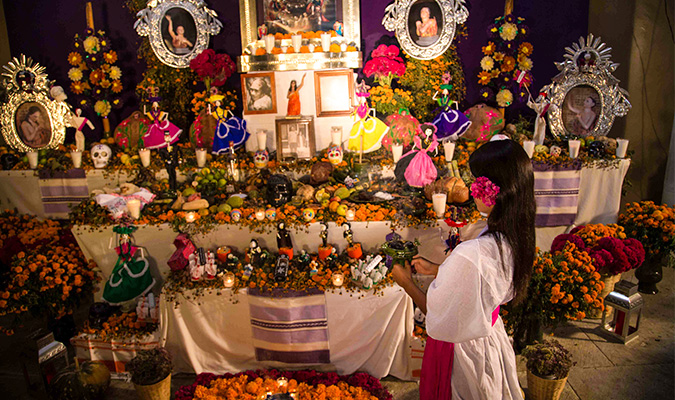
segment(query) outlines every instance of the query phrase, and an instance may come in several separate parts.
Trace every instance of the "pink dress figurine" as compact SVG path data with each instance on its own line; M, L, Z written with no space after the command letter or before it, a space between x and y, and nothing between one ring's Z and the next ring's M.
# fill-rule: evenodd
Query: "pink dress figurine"
M148 99L153 103L151 109L148 113L144 108L144 112L150 120L151 124L147 132L143 137L143 143L145 148L152 149L156 149L166 147L167 143L165 140L165 132L169 133L170 144L175 144L179 139L182 130L168 120L168 113L164 112L159 109L159 102L161 98L157 96L157 89L153 92L156 94Z
M412 187L422 187L435 181L437 176L437 170L428 152L434 152L439 144L434 133L432 136L431 142L428 146L424 146L419 136L415 136L413 139L415 147L408 154L416 152L405 171L404 175L407 183Z

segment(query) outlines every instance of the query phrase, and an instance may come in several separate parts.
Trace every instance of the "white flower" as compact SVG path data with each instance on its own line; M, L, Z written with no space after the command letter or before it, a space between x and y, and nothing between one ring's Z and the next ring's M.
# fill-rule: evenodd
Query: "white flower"
M516 25L512 23L506 23L500 27L500 36L503 40L508 41L514 40L518 33L518 29Z
M82 71L78 68L70 68L68 72L68 77L73 81L79 81L82 79L83 75Z
M112 66L110 69L109 74L110 78L114 80L117 80L121 78L122 74L122 72L120 68L116 66Z
M83 44L84 48L87 53L94 54L98 52L99 48L99 39L93 36L89 36L84 40Z
M493 69L494 65L494 61L492 57L488 56L485 56L481 59L480 64L481 68L485 71L489 71Z
M506 89L502 89L502 90L498 92L496 96L496 100L499 106L502 107L507 107L511 105L513 101L513 95L510 90Z

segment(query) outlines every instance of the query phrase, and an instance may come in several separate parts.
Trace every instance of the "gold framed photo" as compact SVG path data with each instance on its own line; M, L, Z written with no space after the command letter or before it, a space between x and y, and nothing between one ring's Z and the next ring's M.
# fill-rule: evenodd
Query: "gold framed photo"
M317 117L347 116L351 113L353 104L354 94L354 78L352 70L340 70L336 71L314 71L315 93L315 97Z
M241 83L243 98L244 114L276 114L277 109L275 79L273 71L268 73L241 74Z
M316 151L315 142L315 134L313 117L309 116L297 118L280 118L276 120L276 125L277 161L282 162L298 159L310 159L314 156Z

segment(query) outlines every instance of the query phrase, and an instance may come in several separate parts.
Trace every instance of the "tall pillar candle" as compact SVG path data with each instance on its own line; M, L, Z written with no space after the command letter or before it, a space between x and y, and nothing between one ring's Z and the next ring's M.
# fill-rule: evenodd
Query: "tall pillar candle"
M73 165L74 168L79 168L81 167L82 155L82 151L78 150L76 150L70 152L71 158Z
M205 166L207 153L206 149L196 149L196 158L197 164L199 168L203 168Z
M322 47L324 52L328 52L330 50L331 38L331 34L329 33L324 33L320 35Z
M629 140L619 138L618 140L617 138L617 143L616 154L617 158L624 158L626 157L628 142L629 144Z
M403 145L399 144L392 144L392 154L394 163L397 163L400 159L402 155L403 149Z
M523 142L523 147L527 154L529 158L532 158L533 154L534 154L535 142L530 140L527 140Z
M296 53L299 52L302 45L302 35L298 34L296 34L291 36L292 47L293 47Z
M569 140L568 142L569 150L569 154L571 158L577 158L579 154L580 146L580 141L578 140Z
M274 35L267 35L264 37L265 47L265 48L268 54L271 53L275 46L275 39Z
M454 156L455 147L455 143L451 141L448 141L443 144L446 162L451 162Z
M149 149L140 149L139 151L139 155L141 162L142 166L147 168L150 164L150 156L151 154Z
M36 169L38 165L38 152L36 151L30 151L26 153L26 154L28 158L29 166L32 169Z
M266 150L267 134L264 130L260 130L256 133L257 139L257 146L258 144L257 150Z

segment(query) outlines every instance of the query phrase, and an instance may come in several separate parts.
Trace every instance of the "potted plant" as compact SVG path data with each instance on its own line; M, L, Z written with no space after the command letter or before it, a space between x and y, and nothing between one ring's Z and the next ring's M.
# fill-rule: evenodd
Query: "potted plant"
M172 363L170 354L165 348L160 347L155 349L140 351L126 366L127 370L131 373L131 379L134 384L138 397L142 400L169 400L171 395L171 377Z
M526 347L521 354L526 358L528 390L529 394L528 398L536 400L557 400L560 396L567 380L570 370L576 363L572 361L571 354L558 341L551 339Z

